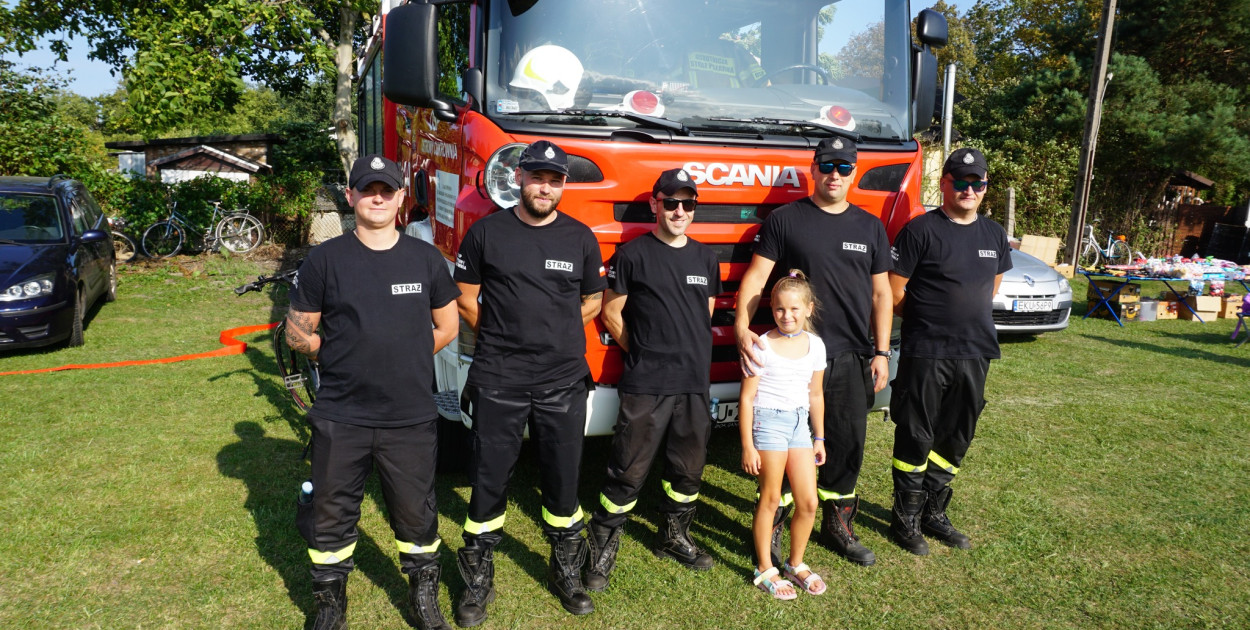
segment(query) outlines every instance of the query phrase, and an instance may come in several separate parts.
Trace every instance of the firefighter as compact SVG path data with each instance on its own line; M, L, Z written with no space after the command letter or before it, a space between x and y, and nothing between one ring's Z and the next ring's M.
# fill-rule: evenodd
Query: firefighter
M405 196L398 166L381 155L358 158L351 169L347 197L355 211L356 229L313 248L301 266L292 290L286 330L289 346L321 362L321 386L307 418L311 428L312 497L301 497L297 521L312 561L312 586L317 608L313 629L328 630L346 627L346 580L354 566L352 556L359 535L356 527L367 476L377 467L403 571L410 579L409 597L419 628L449 628L438 607L439 549L434 483L438 417L431 389L413 384L434 382L434 354L453 339L459 330L455 299L458 293L441 254L431 245L397 232L394 221Z
M655 456L664 446L665 468L660 482L664 495L659 509L663 518L651 551L697 571L711 569L714 560L690 539L689 529L694 517L712 424L709 395L712 311L721 287L718 260L712 249L686 236L697 206L697 186L685 169L665 170L654 183L649 203L657 221L651 231L620 246L608 263L608 284L601 316L606 328L624 352L624 371L618 386L620 406L605 483L589 525L590 560L585 583L593 591L606 590L615 565L621 529L635 505Z
M952 525L945 511L951 499L950 485L972 440L979 415L985 405L984 388L990 360L1001 357L992 315L992 300L1004 273L1012 267L1007 236L1001 225L977 213L988 185L986 160L979 150L966 148L953 151L944 164L940 185L943 201L939 209L913 219L898 235L894 246L894 267L889 276L896 308L903 317L899 366L893 385L890 408L896 425L893 453L894 502L890 530L894 542L917 556L929 553L925 535L956 548L970 549L970 539Z
M463 536L466 545L458 551L459 568L467 586L456 608L456 622L466 628L486 620L486 606L495 598L493 550L500 540L505 518L507 485L521 449L523 432L527 425L538 450L543 528L552 548L548 574L549 588L569 613L580 615L594 611L582 582L581 571L588 551L582 534L584 515L577 498L589 378L583 329L599 313L606 282L598 243L588 226L557 210L568 173L567 153L550 141L536 141L523 150L515 176L521 188L521 203L511 209L498 211L475 222L465 236L457 256L455 278L462 293L458 301L462 318L478 332L475 354L464 391L473 420L474 457L470 478L473 486Z
M750 375L758 364L758 336L748 328L766 282L778 261L808 274L821 313L815 327L826 348L824 432L828 459L818 473L818 495L822 505L820 542L853 563L865 566L875 564L875 554L860 542L852 524L860 506L856 486L862 466L868 412L876 394L888 381L892 316L890 287L887 274L891 265L889 243L881 220L846 200L856 175L857 147L853 141L837 136L820 141L810 168L815 191L810 196L770 212L758 234L755 253L740 286L735 325L744 374ZM787 492L774 522L774 549L791 502Z

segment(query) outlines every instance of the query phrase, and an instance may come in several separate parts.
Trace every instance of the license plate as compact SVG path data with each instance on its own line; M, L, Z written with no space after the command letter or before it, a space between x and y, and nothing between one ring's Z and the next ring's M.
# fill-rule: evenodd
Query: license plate
M1029 312L1048 311L1053 310L1053 302L1050 300L1014 300L1013 312Z
M713 418L713 423L714 427L719 427L737 424L739 407L737 402L724 402L722 403L717 403Z

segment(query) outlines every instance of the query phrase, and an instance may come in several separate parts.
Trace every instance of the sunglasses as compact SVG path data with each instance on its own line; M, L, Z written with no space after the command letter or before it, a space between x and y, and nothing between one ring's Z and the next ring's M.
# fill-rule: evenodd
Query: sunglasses
M839 176L846 177L850 175L855 170L855 165L848 163L841 163L837 164L825 162L827 163L818 163L818 171L823 174L830 174L836 169Z
M952 188L957 192L964 192L970 187L976 192L980 192L984 191L988 184L988 180L969 181L965 180L952 180Z
M697 204L697 200L691 199L666 198L660 201L665 211L675 211L679 205L687 212L693 212L696 208Z

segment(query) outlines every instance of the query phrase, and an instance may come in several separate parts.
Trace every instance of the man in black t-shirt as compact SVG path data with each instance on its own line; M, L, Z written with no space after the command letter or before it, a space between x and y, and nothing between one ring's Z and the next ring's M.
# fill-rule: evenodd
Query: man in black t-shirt
M654 184L649 206L657 218L653 230L620 246L608 263L608 284L601 319L624 353L624 372L618 385L620 403L605 484L589 525L591 553L586 582L590 590L605 591L615 564L621 529L635 503L660 445L665 444L665 469L660 482L665 494L659 509L664 518L652 549L657 556L668 556L697 571L712 568L712 558L697 547L688 535L699 493L712 424L709 397L710 360L712 341L710 318L721 287L718 259L712 249L686 236L697 205L697 186L684 169L664 171Z
M739 289L735 327L744 373L750 373L757 364L758 336L748 328L766 283L776 264L801 269L808 275L817 301L816 329L826 348L824 437L828 459L818 472L818 491L823 511L820 541L851 562L865 566L875 563L875 554L860 543L852 525L860 502L855 490L862 465L868 413L876 392L884 388L888 379L892 309L887 273L890 268L889 242L882 221L846 200L856 175L857 145L848 139L833 137L820 142L810 169L815 188L811 197L778 208L768 215L757 236L754 256ZM774 523L774 542L778 539L787 508L780 508Z
M401 173L395 163L378 155L358 158L351 171L347 196L355 211L357 230L330 240L312 250L301 266L292 290L286 330L290 347L320 361L321 385L307 419L311 428L312 498L299 504L297 524L308 544L317 612L314 629L346 628L346 580L354 565L352 556L359 535L356 528L366 480L373 466L377 466L404 574L410 577L410 599L419 628L449 628L438 608L439 539L434 487L437 440L437 412L429 386L434 377L433 355L453 339L458 330L455 298L459 295L442 255L431 245L398 233L394 221L404 196Z
M505 518L507 484L518 457L526 424L538 449L543 526L550 543L549 588L573 615L593 612L593 604L583 586L580 572L588 551L582 533L584 517L577 496L585 424L589 369L585 356L585 327L599 312L606 283L599 246L589 227L556 210L568 172L566 153L549 141L536 141L523 151L515 175L521 189L521 203L514 208L498 211L473 223L462 242L456 259L455 280L463 293L458 301L461 317L479 333L465 392L473 419L474 460L471 472L472 490L463 537L466 545L459 552L459 567L468 587L457 606L456 617L459 626L474 626L486 619L486 607L493 599L493 548L499 543Z
M897 236L894 246L894 267L889 276L896 308L903 317L899 367L892 388L891 409L896 426L893 456L894 505L890 533L895 542L910 553L927 555L926 534L951 547L970 549L969 538L954 528L945 512L951 498L950 484L972 440L979 415L985 405L984 388L990 360L1000 357L991 304L1004 273L1012 267L1007 236L1001 225L977 213L988 184L985 157L974 148L954 150L944 164L940 184L943 200L941 208L913 219Z

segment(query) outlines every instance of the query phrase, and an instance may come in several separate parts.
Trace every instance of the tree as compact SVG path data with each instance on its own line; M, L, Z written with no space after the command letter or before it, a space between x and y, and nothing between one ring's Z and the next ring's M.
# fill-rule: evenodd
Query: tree
M152 135L171 129L198 115L232 108L245 92L245 79L253 79L283 94L296 94L320 77L333 77L335 92L332 119L337 133L339 157L346 169L356 154L356 140L352 116L353 45L359 35L357 26L369 22L368 10L378 4L361 0L311 0L297 3L284 0L204 0L189 3L170 0L102 0L80 3L49 3L38 0L19 0L14 7L0 6L0 50L22 53L33 49L40 37L55 36L50 48L64 60L67 49L64 38L83 34L92 46L89 57L109 63L122 74L134 126L141 134Z
M17 71L11 62L0 59L0 174L13 175L50 176L57 173L75 173L89 168L92 156L102 156L102 146L93 145L83 123L62 111L57 102L65 86L63 81L47 77L40 71Z

